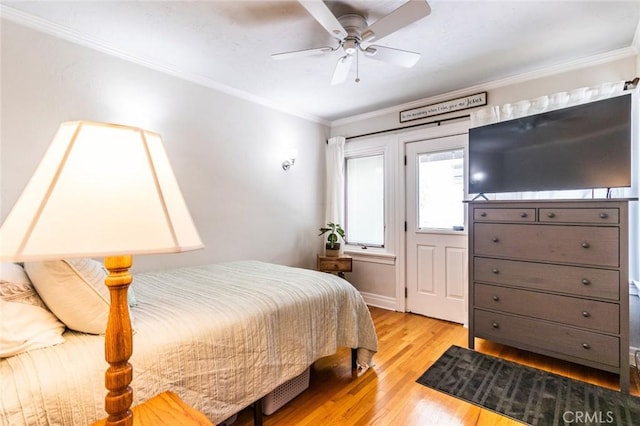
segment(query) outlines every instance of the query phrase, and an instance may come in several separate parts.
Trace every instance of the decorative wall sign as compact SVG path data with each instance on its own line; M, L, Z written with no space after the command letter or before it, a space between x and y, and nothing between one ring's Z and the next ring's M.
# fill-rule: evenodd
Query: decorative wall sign
M448 113L461 110L487 105L487 91L451 100L428 105L403 111L400 112L400 123Z

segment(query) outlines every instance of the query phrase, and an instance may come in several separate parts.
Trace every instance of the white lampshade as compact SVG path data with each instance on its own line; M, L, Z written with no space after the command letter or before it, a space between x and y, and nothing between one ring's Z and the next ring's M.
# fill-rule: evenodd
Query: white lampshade
M178 186L159 135L142 129L112 124L79 121L63 123L40 164L0 230L0 261L27 261L34 260L178 252L191 250L203 247Z

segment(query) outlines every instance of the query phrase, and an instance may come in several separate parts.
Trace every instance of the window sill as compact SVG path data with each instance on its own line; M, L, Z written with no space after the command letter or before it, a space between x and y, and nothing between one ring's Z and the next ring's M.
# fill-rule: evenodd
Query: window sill
M378 248L371 248L363 249L359 246L346 246L344 249L344 253L352 257L356 261L391 265L395 265L396 255L391 253L386 252Z

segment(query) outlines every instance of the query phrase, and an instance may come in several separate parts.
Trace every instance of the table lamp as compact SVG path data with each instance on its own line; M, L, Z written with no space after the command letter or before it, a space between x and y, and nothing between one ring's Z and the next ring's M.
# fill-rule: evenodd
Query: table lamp
M132 255L189 251L203 247L178 186L159 135L139 128L94 122L79 121L62 123L45 155L25 189L0 229L0 261L21 261L50 260L80 257L103 257L108 274L105 282L110 292L110 308L105 337L105 358L110 366L105 373L105 384L108 391L105 400L108 425L130 425L134 422L130 408L134 397L130 385L134 371L128 361L132 353L132 331L127 302L127 292L132 279L129 269L132 263Z

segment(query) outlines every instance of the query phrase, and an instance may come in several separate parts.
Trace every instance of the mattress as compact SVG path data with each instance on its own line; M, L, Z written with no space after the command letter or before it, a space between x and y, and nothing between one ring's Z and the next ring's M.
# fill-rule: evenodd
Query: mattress
M133 382L134 406L165 390L171 390L217 423L248 406L281 384L300 374L317 359L335 353L340 346L358 348L358 362L361 367L368 368L377 349L377 337L368 309L358 291L342 278L320 272L254 261L244 261L135 274L132 286L139 304L131 309L134 328L132 364L134 372ZM2 425L69 425L88 424L104 416L104 372L108 366L104 358L104 337L66 331L64 344L17 355L0 361L0 420Z

